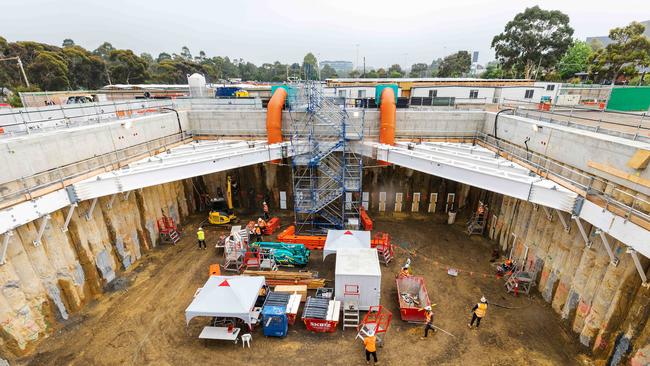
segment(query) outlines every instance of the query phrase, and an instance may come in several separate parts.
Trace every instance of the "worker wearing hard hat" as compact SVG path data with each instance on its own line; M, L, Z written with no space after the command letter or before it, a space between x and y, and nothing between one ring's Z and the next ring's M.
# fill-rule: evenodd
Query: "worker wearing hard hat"
M197 231L197 237L198 245L199 249L206 249L207 247L205 241L205 232L204 232L202 227L199 227Z
M401 278L410 276L410 272L408 267L402 267L398 275L398 278Z
M363 339L365 350L366 360L366 364L370 364L370 356L372 355L375 366L376 364L377 366L378 362L376 351L376 338L373 331L371 329L367 334L367 336Z
M472 318L468 326L471 329L473 325L474 321L476 321L476 328L478 329L482 318L486 315L488 305L485 297L481 297L480 302L475 305L472 309Z
M435 333L436 329L433 327L433 317L432 306L427 306L424 308L425 314L425 319L424 336L422 339L427 337L428 335L429 330L431 330Z
M258 224L255 224L254 229L254 234L257 242L262 241L262 231Z

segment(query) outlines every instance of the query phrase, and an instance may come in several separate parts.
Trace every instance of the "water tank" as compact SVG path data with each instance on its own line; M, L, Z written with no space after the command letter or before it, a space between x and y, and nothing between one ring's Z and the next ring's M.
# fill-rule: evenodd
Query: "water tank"
M193 98L203 98L207 97L207 93L206 80L204 76L195 72L194 74L188 76L188 80L190 95Z

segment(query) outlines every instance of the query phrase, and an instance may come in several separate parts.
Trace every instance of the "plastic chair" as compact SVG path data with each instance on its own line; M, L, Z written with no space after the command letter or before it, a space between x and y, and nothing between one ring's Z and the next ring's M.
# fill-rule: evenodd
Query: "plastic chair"
M242 344L242 348L245 348L245 345L248 345L248 348L250 348L250 342L252 339L252 335L249 333L245 334L244 333L241 337Z

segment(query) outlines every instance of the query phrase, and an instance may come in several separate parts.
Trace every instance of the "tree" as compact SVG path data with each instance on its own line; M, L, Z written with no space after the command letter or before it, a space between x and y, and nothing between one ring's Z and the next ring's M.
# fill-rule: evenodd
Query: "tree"
M109 59L110 63L108 69L113 83L132 84L143 83L148 79L149 75L147 71L147 63L130 50L113 50L110 54Z
M391 78L398 78L402 77L404 73L403 72L400 65L398 64L392 64L388 70L388 76Z
M430 66L425 63L416 63L411 66L411 71L410 69L409 77L417 78L420 77L420 78L429 76L430 72L429 71L429 67Z
M569 16L557 10L548 11L540 9L538 5L531 8L526 8L524 12L516 15L513 20L509 21L506 25L503 33L495 36L490 46L495 49L495 55L506 69L515 68L523 74L525 78L530 78L534 69L538 66L544 69L555 64L573 42L572 37L574 31L569 25Z
M190 51L188 47L187 46L183 46L181 50L181 52L180 56L184 58L186 60L192 60L192 56Z
M65 60L57 53L49 51L41 51L32 63L31 62L26 71L30 75L30 79L42 89L47 91L62 90L66 90L71 86L68 77L68 68Z
M71 46L63 49L63 56L67 64L68 72L68 78L70 85L73 89L96 89L106 85L105 64L101 57L92 54L80 46Z
M162 52L161 54L160 52L157 58L157 62L159 63L164 60L171 60L172 58L170 54L165 52Z
M485 72L481 73L481 78L486 79L500 79L504 78L504 74L505 74L499 63L494 61L488 63Z
M575 73L587 71L588 69L589 60L593 52L591 47L586 42L580 41L575 41L573 45L566 52L559 62L558 67L558 71L561 78L565 80L574 77Z
M650 67L650 40L643 33L646 27L642 24L637 22L633 22L625 27L611 29L608 37L614 41L596 52L591 57L592 67L590 73L595 78L601 81L608 80L614 83L620 76L624 76L630 79L635 77L638 73L638 67Z
M75 46L75 42L71 39L67 38L63 40L62 45L63 48L70 47L71 47Z
M321 76L322 80L339 77L338 76L338 75L334 68L333 69L330 65L326 65L322 68L321 72Z
M380 78L387 78L387 71L383 68L379 68L377 71L377 77Z
M98 47L93 52L93 54L100 56L103 60L108 60L111 52L116 49L112 46L112 44L108 42L104 42Z
M378 74L376 70L373 69L365 73L364 79L365 78L378 78Z
M355 70L357 69L353 70L348 73L348 77L351 78L359 78L359 77L361 73L357 70Z
M310 52L304 56L302 67L306 80L318 80L318 63L316 57Z
M440 58L437 59L432 61L431 65L430 66L431 75L432 77L436 77L438 75L439 67L443 60Z
M447 56L443 59L439 66L438 72L438 76L443 77L459 77L469 72L471 65L471 57L468 51L458 51L457 53Z

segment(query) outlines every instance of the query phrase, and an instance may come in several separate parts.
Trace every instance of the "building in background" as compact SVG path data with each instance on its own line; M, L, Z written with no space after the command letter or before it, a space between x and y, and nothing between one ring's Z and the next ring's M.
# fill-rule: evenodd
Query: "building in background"
M321 69L323 66L328 65L334 69L337 73L338 74L346 74L352 71L353 69L353 63L350 61L322 61L321 60L320 65Z

